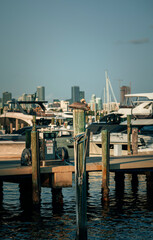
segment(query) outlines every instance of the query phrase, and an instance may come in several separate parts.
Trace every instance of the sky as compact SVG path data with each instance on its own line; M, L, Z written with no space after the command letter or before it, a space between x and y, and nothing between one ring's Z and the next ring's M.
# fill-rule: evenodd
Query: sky
M17 98L24 93L35 93L37 86L45 86L45 92L46 100L50 102L55 98L62 100L71 98L71 86L79 86L81 91L85 91L85 97L86 101L90 100L92 94L103 98L106 79L105 78L105 71L107 71L114 92L117 99L120 100L120 86L131 86L131 93L153 92L153 0L0 0L0 97L2 97L2 93L7 91L12 93L12 98Z

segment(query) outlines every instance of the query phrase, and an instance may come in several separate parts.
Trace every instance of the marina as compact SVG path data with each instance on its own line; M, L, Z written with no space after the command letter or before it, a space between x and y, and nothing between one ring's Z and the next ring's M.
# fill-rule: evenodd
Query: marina
M63 0L56 1L28 0L24 1L14 0L2 0L0 6L0 28L1 32L0 45L0 78L1 82L0 93L0 239L5 240L105 240L153 240L153 235L153 66L153 1L124 1L120 0L98 1L77 1Z
M49 189L53 210L59 212L62 210L65 203L63 196L63 192L71 188L75 185L75 207L76 211L75 234L75 239L89 239L88 210L88 191L92 174L99 177L101 183L96 191L101 193L101 205L103 209L108 211L111 201L111 186L120 200L123 198L126 184L126 178L130 178L131 187L132 191L137 191L140 179L144 180L145 184L147 199L149 199L153 192L153 167L152 128L153 124L151 116L147 114L146 116L139 114L125 116L120 112L107 114L99 121L93 123L89 123L86 117L86 113L89 109L85 102L75 102L68 106L73 110L73 118L71 118L71 124L67 126L67 121L60 115L49 117L44 115L44 120L36 115L31 116L31 123L18 130L19 120L19 115L11 115L16 117L14 121L17 130L9 134L1 134L0 139L0 146L1 150L0 159L0 200L2 207L5 200L5 195L3 191L5 184L13 184L18 186L20 203L25 209L30 205L33 210L35 208L37 215L42 206L42 198L44 189ZM6 114L2 118L3 122L8 124L12 130L13 125ZM149 102L149 107L153 105L151 100L151 105ZM21 120L24 121L24 113ZM150 132L146 130L149 126ZM115 180L112 182L112 175ZM50 121L46 125L46 120Z

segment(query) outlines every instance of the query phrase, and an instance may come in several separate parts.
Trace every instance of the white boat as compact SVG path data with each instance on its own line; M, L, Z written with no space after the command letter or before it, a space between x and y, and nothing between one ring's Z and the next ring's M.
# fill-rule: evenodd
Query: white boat
M124 106L120 106L120 107L117 113L122 114L122 117L126 117L127 115L131 115L136 118L145 118L152 117L153 115L153 93L139 93L137 94L126 94L125 97L127 98L127 102L131 104L130 105Z

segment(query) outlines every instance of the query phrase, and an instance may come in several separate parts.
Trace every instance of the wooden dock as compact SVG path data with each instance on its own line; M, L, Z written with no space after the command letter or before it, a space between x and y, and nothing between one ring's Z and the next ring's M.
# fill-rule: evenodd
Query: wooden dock
M45 162L45 166L40 166L41 184L46 186L61 187L68 187L72 185L72 172L73 174L76 168L72 165L68 165L60 160L50 160ZM138 155L134 156L110 157L110 167L109 172L135 173L140 174L144 174L149 171L149 172L153 172L153 155ZM27 177L31 178L32 174L32 166L20 166L20 163L19 166L3 168L0 169L0 180L3 181L14 182L18 182L27 178ZM86 162L86 171L89 172L102 171L102 157L87 157ZM47 181L48 177L52 181ZM70 161L73 163L73 160Z

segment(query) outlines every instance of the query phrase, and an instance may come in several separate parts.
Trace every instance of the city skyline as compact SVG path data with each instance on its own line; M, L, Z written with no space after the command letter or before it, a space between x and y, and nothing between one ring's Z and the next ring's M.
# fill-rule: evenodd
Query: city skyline
M98 1L84 0L72 1L68 0L62 1L51 1L31 0L21 1L17 0L11 1L0 0L0 28L1 32L0 45L0 79L1 83L0 96L5 91L11 92L14 98L18 98L22 92L35 92L35 86L45 86L46 91L45 93L47 101L52 101L54 98L65 99L70 97L71 86L78 86L86 92L86 101L89 101L93 93L102 98L105 85L105 69L107 71L118 102L120 97L119 87L121 83L126 86L130 86L131 81L131 88L133 93L146 92L153 92L153 69L152 65L153 59L153 1L136 0L122 1L124 0L108 1L104 0Z

